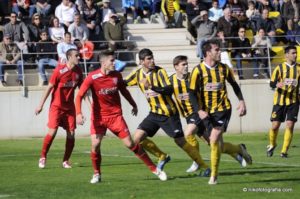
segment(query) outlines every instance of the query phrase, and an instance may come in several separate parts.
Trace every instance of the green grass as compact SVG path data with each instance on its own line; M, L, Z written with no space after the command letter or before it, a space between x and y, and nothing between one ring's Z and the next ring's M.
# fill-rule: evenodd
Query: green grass
M170 180L163 182L159 181L130 151L125 148L117 138L107 138L103 141L102 150L103 155L102 162L102 182L94 185L89 184L92 173L91 162L89 156L90 138L77 138L76 145L72 157L73 169L66 170L61 168L61 161L64 150L64 139L56 139L52 146L48 156L47 166L44 170L38 169L37 164L42 143L42 139L6 140L0 140L0 198L75 198L141 198L158 199L170 198L174 199L207 198L241 198L245 199L249 198L299 198L300 190L300 166L299 133L295 134L288 159L283 159L279 157L282 140L282 133L278 138L279 145L272 158L266 158L265 147L267 143L267 134L262 134L225 135L225 140L234 143L245 143L253 158L253 165L242 169L237 162L227 155L222 155L219 173L219 185L211 186L207 184L208 178L199 177L195 174L190 175L184 172L192 162L168 137L155 137L154 141L166 152L171 155L172 159L170 163L166 165L165 169ZM200 140L201 153L204 159L209 161L209 148ZM256 192L242 191L250 188L258 188L275 189L270 192ZM290 192L283 192L283 189L290 189Z

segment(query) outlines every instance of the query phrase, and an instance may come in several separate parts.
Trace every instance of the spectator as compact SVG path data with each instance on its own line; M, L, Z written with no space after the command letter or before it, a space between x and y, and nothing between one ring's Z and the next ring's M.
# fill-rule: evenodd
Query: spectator
M196 0L192 0L187 4L186 9L186 13L188 18L187 23L187 28L188 30L195 40L197 39L197 32L196 28L191 22L195 17L199 16L201 10L207 10L205 6L202 6L204 5L198 2L200 1Z
M13 11L10 15L10 22L5 25L4 28L4 33L6 34L10 34L11 36L12 41L16 43L18 45L19 49L23 51L24 53L28 53L28 51L27 42L30 41L29 36L29 32L27 27L24 22L17 21L17 14L14 12Z
M100 20L102 25L106 22L108 22L110 18L110 14L116 14L116 12L114 8L112 7L111 6L110 0L103 0L103 5L101 9L100 7Z
M233 67L230 56L229 55L229 40L226 39L224 35L224 31L220 30L218 30L217 35L217 37L220 43L221 57L221 62L222 64L226 64L228 67L232 69Z
M272 43L272 44L276 43L275 33L276 29L273 20L269 18L269 10L267 9L263 9L261 17L258 21L257 24L257 28L258 30L262 28L264 28L265 32L270 39Z
M151 21L155 20L154 19L153 17L154 17L152 10L153 6L153 1L151 0L138 0L138 8L140 12L141 13L139 15L143 18L147 18ZM151 17L152 15L152 19Z
M300 29L299 24L294 22L293 20L289 20L287 23L288 31L287 29L286 37L287 41L292 45L300 45Z
M182 23L183 19L182 18L182 14L180 10L180 7L179 0L162 0L161 5L161 14L162 20L165 26L165 28L174 28L172 27L180 28L182 27Z
M299 12L300 6L298 1L296 0L287 0L284 2L283 9L283 17L286 23L287 22L290 20L294 20L292 21L297 22L299 21Z
M257 32L257 26L256 28L257 22L260 18L261 18L260 13L258 9L256 9L254 1L249 1L248 4L248 9L246 11L246 15L248 19L248 25L251 29L253 32Z
M238 33L238 38L234 39L232 45L233 49L231 55L231 57L234 57L236 61L237 70L238 74L240 80L244 79L242 65L242 61L245 60L249 60L251 57L251 47L249 39L245 37L245 33L246 29L244 27L240 27Z
M270 53L270 50L272 46L271 42L269 38L265 36L265 32L264 28L260 28L258 31L258 32L254 37L252 43L252 47L254 50L254 55L253 53L254 61L254 70L253 77L256 79L260 78L259 77L259 63L260 61L263 66L264 71L263 76L269 79L270 75L268 68L268 59L269 55L268 50Z
M105 38L109 43L109 49L114 51L118 48L122 47L122 43L118 41L123 41L124 39L123 30L123 26L125 23L125 19L121 17L119 19L118 15L114 14L110 14L110 18L109 22L105 23L104 28L104 34Z
M56 42L57 43L63 42L64 40L65 29L61 26L58 18L54 16L50 20L49 35L52 41Z
M96 56L94 56L94 46L93 42L89 41L87 41L81 42L81 41L77 39L75 40L74 41L75 46L76 45L82 58L84 63L87 63L88 68L86 68L90 71L92 71L96 69L100 65L98 65ZM85 72L87 72L86 70Z
M77 14L76 5L73 3L69 1L71 0L62 0L62 3L58 6L56 7L55 11L55 15L59 20L62 25L67 29L70 25L70 24L74 22L74 16L76 12Z
M66 57L66 53L69 49L73 48L71 49L77 49L76 45L73 44L71 38L71 33L67 32L65 32L64 37L64 42L62 42L57 45L57 51L59 59L59 62L62 63L66 63L67 59Z
M37 13L43 16L44 17L50 16L49 15L49 14L51 10L50 0L36 0L36 9Z
M239 24L238 20L234 17L231 16L231 9L229 8L225 8L224 11L224 16L219 19L217 27L218 31L220 31L220 30L224 32L224 37L227 39L231 40L233 36L234 37L237 37L237 33L239 28Z
M223 15L223 11L220 7L219 9L219 2L216 0L215 0L212 2L212 6L209 10L209 20L210 20L214 22L218 22L219 18L221 18Z
M41 40L37 43L36 48L38 64L38 68L41 78L43 81L42 85L48 85L48 82L47 77L45 73L45 66L47 65L55 68L57 66L56 55L55 57L56 52L56 48L55 44L48 39L48 34L46 30L44 30L40 32L40 36Z
M36 43L34 42L38 42L40 39L40 35L41 31L46 30L47 32L47 27L41 23L41 18L40 14L36 13L32 16L31 22L32 23L28 25L29 35L30 41Z
M140 22L140 17L138 15L138 0L122 0L122 7L124 14L125 19L127 22L127 17L128 13L130 13L131 12L133 16L134 23L136 23Z
M35 12L35 5L31 5L31 4L30 0L12 0L12 11L16 13L17 13L18 18L20 18L20 19L24 16L29 16L29 18L31 18Z
M17 81L20 86L23 86L22 75L22 66L23 64L21 60L20 59L20 51L18 47L15 43L12 42L12 37L9 33L5 33L3 38L3 42L0 43L0 80L3 86L7 86L7 84L5 80L4 79L4 68L9 68L12 66L17 66L18 74L18 76Z
M95 5L93 0L85 0L85 3L82 10L82 19L84 20L87 27L89 31L89 40L95 41L102 40L98 37L100 37L100 33L103 40L103 31L100 24L101 21L100 16L100 12L98 6Z
M270 5L271 11L277 11L281 13L283 13L283 9L284 5L283 7L284 3L284 0L271 0Z
M69 26L68 31L69 32L70 32L72 37L72 41L76 40L74 39L79 39L80 41L84 41L88 40L89 34L89 30L85 23L82 22L80 14L75 14L74 18L74 22Z
M216 27L215 23L209 20L208 17L208 13L206 10L202 10L199 15L192 20L191 23L196 27L197 31L197 55L201 60L203 57L202 48L202 44L206 41L215 37L216 33Z
M152 14L155 15L161 12L161 1L163 0L153 0L152 7Z

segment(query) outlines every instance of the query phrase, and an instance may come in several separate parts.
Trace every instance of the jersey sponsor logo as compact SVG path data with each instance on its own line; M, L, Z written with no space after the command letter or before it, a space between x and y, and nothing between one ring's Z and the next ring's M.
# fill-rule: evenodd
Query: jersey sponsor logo
M104 95L108 95L113 94L117 92L118 92L118 88L117 87L113 87L111 88L102 88L99 92L99 94Z
M68 67L64 67L64 68L59 70L60 74L63 74L69 70Z
M64 82L63 87L69 87L67 88L71 87L75 87L75 86L77 83L77 81L69 81L65 83Z
M160 94L152 90L146 90L145 93L146 98L148 99L152 97L156 97L160 95Z
M215 82L217 83L207 83L205 86L205 91L217 91L222 89L223 87L223 83L219 82Z
M296 87L298 83L296 79L286 78L284 80L284 85L289 86L291 85Z
M92 78L93 80L103 76L101 73L96 74L92 75Z
M177 99L180 100L189 100L189 94L187 93L180 93L182 94L178 94Z

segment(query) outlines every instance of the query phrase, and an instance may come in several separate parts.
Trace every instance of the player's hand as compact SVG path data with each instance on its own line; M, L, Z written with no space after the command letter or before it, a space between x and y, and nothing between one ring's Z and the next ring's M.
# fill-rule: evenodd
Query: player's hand
M140 82L140 84L143 84L145 89L148 90L146 89L150 89L151 85L151 83L146 79L148 78L143 78Z
M133 107L131 112L133 116L137 116L138 110L138 108L137 107Z
M76 123L79 125L83 125L85 121L85 118L82 114L78 114L76 117Z
M242 101L240 101L238 106L237 109L239 112L239 116L241 117L247 114L245 113L247 112L245 103L242 99Z
M35 110L35 114L37 115L42 111L43 107L42 106L38 106Z
M277 88L282 88L284 86L283 82L278 82L276 85Z
M208 117L208 113L206 111L200 110L199 109L198 113L201 120L206 119L204 118Z

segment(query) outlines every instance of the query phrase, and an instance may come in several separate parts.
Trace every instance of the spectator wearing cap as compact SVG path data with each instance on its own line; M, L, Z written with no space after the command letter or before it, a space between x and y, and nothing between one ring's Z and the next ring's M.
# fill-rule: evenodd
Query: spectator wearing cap
M55 15L59 20L62 25L64 25L65 28L67 28L71 25L70 24L74 22L74 16L76 12L77 14L76 5L69 0L62 0L62 3L58 6L56 7L55 11Z
M197 32L197 55L201 60L203 57L202 46L204 42L215 37L217 31L215 23L209 20L208 17L208 13L206 10L202 10L198 16L194 18L191 22L196 28Z
M88 40L89 34L89 30L85 23L82 22L80 14L75 14L74 18L74 22L68 27L68 33L69 31L71 33L72 41L76 40L74 39L79 39L80 41L84 41Z
M110 18L110 14L116 14L116 10L111 6L111 1L109 0L103 0L103 5L100 9L99 11L100 15L100 20L102 25L106 22L108 22Z
M171 28L175 27L178 28L182 27L182 23L183 19L182 18L182 14L180 10L180 4L179 0L162 0L161 3L161 14L162 20L165 26L165 28Z
M21 86L23 85L22 78L22 62L20 59L20 51L18 47L15 43L12 42L12 36L8 33L6 33L3 38L3 42L0 43L0 80L3 86L6 86L7 84L4 78L4 69L6 68L10 68L16 66L17 66L18 74L17 83Z
M38 64L38 68L41 78L43 82L43 85L47 85L48 83L47 77L45 73L45 66L47 65L52 67L56 67L57 66L56 55L56 47L54 43L49 40L48 36L48 32L45 30L44 30L40 32L40 41L37 43L36 48Z
M66 63L67 59L66 56L66 52L70 49L77 49L77 46L72 43L71 37L71 33L67 32L64 35L64 42L62 42L58 43L57 47L57 51L59 59L59 62L62 63Z
M108 41L110 50L116 50L122 46L122 42L118 42L124 40L123 30L123 26L125 23L125 19L122 17L118 17L118 15L114 14L110 14L110 18L109 22L105 23L104 26L104 35L106 40Z

